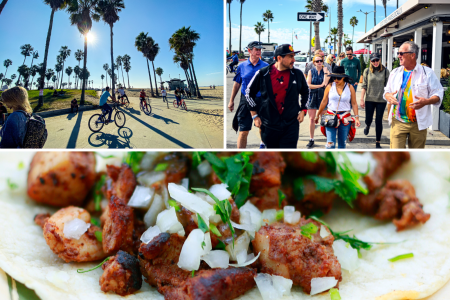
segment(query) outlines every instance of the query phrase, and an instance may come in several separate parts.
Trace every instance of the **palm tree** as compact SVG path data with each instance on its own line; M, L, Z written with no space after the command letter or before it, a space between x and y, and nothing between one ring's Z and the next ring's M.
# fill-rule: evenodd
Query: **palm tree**
M130 88L129 78L129 74L128 74L131 68L131 64L130 63L131 57L129 55L125 54L122 58L123 58L123 67L125 70L127 74L128 84L128 88Z
M100 18L100 14L96 12L98 0L75 0L77 1L72 1L68 9L70 16L71 25L76 25L80 33L84 35L84 55L83 62L84 62L82 74L86 73L87 57L87 35L92 27L92 20L99 22ZM80 105L84 105L85 99L85 89L86 79L84 75L83 79L81 96Z
M260 41L260 34L265 31L264 23L258 22L256 22L258 23L253 26L255 26L254 31L255 29L256 34L258 34L259 38L259 43Z
M9 66L12 65L12 61L10 59L6 59L3 64L6 68L5 74L4 77L6 78L7 71Z
M21 76L25 77L23 78L27 77L27 74L29 74L30 70L27 65L24 64L20 66L17 71L18 71L19 75L19 77L17 81L19 83Z
M65 8L70 1L71 0L44 0L44 3L50 6L52 10L50 18L50 22L48 31L47 35L45 51L44 58L42 74L46 74L48 51L50 43L52 29L53 23L53 19L55 11L60 10ZM39 99L38 106L42 106L43 104L43 95L39 95ZM43 89L44 85L44 77L42 76L41 75L40 88Z
M30 68L30 73L33 68L33 65L34 59L38 59L39 57L38 51L37 50L33 52L32 55L32 60L29 70ZM26 88L28 85L28 80L27 80L24 85L25 85ZM33 80L34 78L35 74L34 76L33 74ZM36 72L35 73L36 75Z
M53 81L54 85L54 90L55 88L55 82L57 81L57 77L55 75L50 79Z
M387 0L382 0L382 3L384 8L385 14L385 19L387 17L386 12Z
M356 17L357 16L353 16L350 20L350 24L353 28L352 41L352 46L353 48L354 32L354 27L357 26L359 21L358 20Z
M234 0L227 0L228 8L229 10L228 14L229 12L229 51L230 55L232 53L231 44L231 2Z
M59 73L63 70L62 65L61 63L57 63L55 66L55 68L57 80L59 83L59 77L60 77ZM57 89L57 86L54 88Z
M70 85L70 77L73 71L72 67L68 66L65 71L65 72L68 76L69 77L68 82L69 80L69 87Z
M110 80L109 85L111 88L112 84L112 72L111 68L108 68L107 73L109 76L110 74Z
M147 55L148 59L152 62L152 65L154 73L155 88L156 92L156 96L159 97L158 89L157 86L156 75L154 65L154 61L156 56L159 52L160 48L158 44L150 37L148 37L147 40Z
M123 0L100 0L96 8L96 12L100 14L104 22L108 24L110 27L111 51L112 74L114 74L114 66L113 43L113 27L114 23L118 21L119 19L118 13L125 7ZM114 99L114 91L115 79L113 76L112 85L112 94Z
M0 4L0 15L2 11L8 1L9 0L3 0Z
M333 37L333 39L332 39L334 43L334 51L337 51L336 46L336 37L338 33L338 29L335 27L334 27L330 29L330 33ZM336 53L339 54L339 52Z
M107 85L108 79L108 72L109 66L106 62L103 66L104 71L105 69L106 75L106 81L105 81Z
M273 22L273 17L274 19L273 12L272 14L271 10L267 10L263 15L262 14L264 22L268 22L268 43L270 43L270 22Z
M147 42L148 38L148 33L141 32L136 38L135 41L135 46L139 52L143 53L143 55L146 59L147 63L149 77L151 90L152 97L154 97L153 89L152 86L151 75L149 66L147 52L148 54L148 46Z
M156 69L156 73L160 78L160 82L162 86L162 80L161 76L163 73L163 69L159 67Z
M25 44L20 47L21 51L22 49L21 54L24 55L24 59L23 66L25 63L25 59L26 61L27 56L31 56L33 54L34 48L29 44ZM20 81L22 75L20 73L19 76L18 81Z
M241 47L242 31L242 12L243 2L244 4L245 0L240 0L241 5L240 14L240 31L239 48L239 53L241 53L242 52Z
M39 73L40 69L41 68L37 65L33 65L30 69L30 73L32 77L31 87L32 87L35 75L38 73Z
M342 1L344 0L338 0L337 6L338 8L338 46L339 50L338 52L340 53L342 49L342 45L343 29L343 10Z
M322 0L307 0L307 5L305 5L306 11L309 12L322 12L322 11L326 13L328 12L328 6L324 4ZM315 45L315 49L321 49L320 44L320 30L319 26L320 22L314 22L314 30L315 34L314 39Z
M190 90L192 90L191 85L192 80L190 79L189 74L187 71L189 68L189 64L187 60L184 56L179 53L177 54L175 54L173 58L173 62L179 66L183 69L185 73L186 79L188 83Z
M47 80L47 89L49 84L50 79L54 76L54 71L52 69L48 69L47 71L46 69L45 77Z
M75 57L78 62L78 67L79 67L81 60L85 59L84 58L84 52L80 49L78 49L75 53ZM78 86L78 77L79 73L75 72L75 73L77 76L76 82L76 86Z
M101 76L102 82L102 90L103 88L103 81L105 77L106 76L102 74Z
M75 85L75 89L78 89L78 80L80 77L81 72L81 68L79 66L75 66L74 68L74 72L76 76L77 80Z
M3 86L4 77L4 74L2 73L0 73L0 79L2 83Z
M62 63L61 81L61 84L63 80L64 68L64 64L66 59L70 56L71 52L71 50L66 46L62 46L60 50L59 51ZM60 87L61 89L61 85L60 83Z
M123 74L123 57L119 55L118 57L117 55L116 62L117 66L122 69L122 73L123 85L125 88L125 84ZM118 71L119 73L119 70Z

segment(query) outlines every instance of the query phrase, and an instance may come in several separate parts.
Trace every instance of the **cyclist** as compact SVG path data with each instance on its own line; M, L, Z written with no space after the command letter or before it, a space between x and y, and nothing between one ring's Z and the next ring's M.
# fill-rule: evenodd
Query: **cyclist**
M186 94L184 89L182 87L180 91L181 95L183 95L186 99Z
M145 99L147 96L143 88L140 92L140 98L141 102L146 100Z
M232 73L233 71L233 67L239 63L238 52L239 51L233 51L234 56L231 56L230 60L232 60L232 62L229 66L231 70Z
M118 91L116 92L120 94L118 97L118 100L122 99L122 104L124 104L124 98L125 92L123 87L119 87Z
M108 98L112 96L111 95L110 92L109 94L110 88L107 86L100 98L99 105L99 106L107 112L109 112L109 115L108 122L111 122L112 109L107 103Z
M177 102L177 106L179 106L180 105L181 97L180 89L178 88L177 87L174 93L175 93L176 100Z
M161 93L163 98L163 102L166 102L167 100L167 93L164 88L162 88Z

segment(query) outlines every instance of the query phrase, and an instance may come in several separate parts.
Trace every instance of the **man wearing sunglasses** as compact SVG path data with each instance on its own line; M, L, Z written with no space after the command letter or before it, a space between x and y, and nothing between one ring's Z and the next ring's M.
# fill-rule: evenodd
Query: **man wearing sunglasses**
M282 44L276 49L274 54L276 61L268 66L262 68L257 72L248 85L245 93L248 107L250 111L256 127L261 128L261 137L267 148L296 148L299 135L299 124L303 121L306 111L306 105L309 95L309 89L302 71L294 67L294 55L300 51L295 52L292 46L288 44ZM261 98L257 97L257 93L261 93ZM301 105L299 102L299 94L301 97Z
M389 123L391 127L390 134L390 148L406 148L406 139L409 134L408 148L425 148L427 133L427 128L432 125L433 120L431 109L432 104L437 110L441 104L444 92L443 88L433 70L427 67L417 64L417 58L419 54L419 46L413 42L409 41L403 43L399 49L398 55L400 66L392 71L384 91L383 97L388 103L392 104L389 114Z
M350 82L353 86L356 92L357 88L361 75L361 68L360 61L353 56L353 50L350 46L346 48L346 55L347 57L343 59L340 63L340 66L343 66L345 69L345 74L349 76L350 78Z
M237 144L237 148L246 148L248 135L252 127L253 120L252 120L250 112L247 107L245 98L247 86L250 82L257 71L269 64L260 59L261 55L261 50L264 49L261 42L253 41L248 44L248 51L250 55L249 59L238 66L235 76L233 80L234 82L228 107L232 113L234 109L234 100L240 88L241 90L240 102L233 120L232 126L235 131L239 132ZM255 96L260 97L259 91ZM262 149L263 145L260 146Z

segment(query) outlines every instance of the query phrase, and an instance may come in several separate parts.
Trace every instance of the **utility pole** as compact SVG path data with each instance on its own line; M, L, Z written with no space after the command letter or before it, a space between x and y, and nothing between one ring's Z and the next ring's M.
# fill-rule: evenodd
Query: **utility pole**
M308 46L309 48L309 61L311 61L311 50L312 44L311 46L312 36L312 23L310 20L310 34Z
M360 10L356 12L363 12L361 13L365 14L365 34L367 31L367 16L368 14L373 12L376 13L376 11L364 12L360 9Z

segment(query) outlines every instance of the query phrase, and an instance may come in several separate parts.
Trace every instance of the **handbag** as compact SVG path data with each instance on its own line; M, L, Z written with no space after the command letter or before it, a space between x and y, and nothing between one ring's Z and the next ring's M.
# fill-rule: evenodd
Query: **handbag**
M346 83L342 92L339 98L337 109L336 108L336 113L331 115L323 115L321 119L320 125L326 127L337 127L338 125L338 119L337 114L340 102L342 95L343 94L346 87L347 83Z

